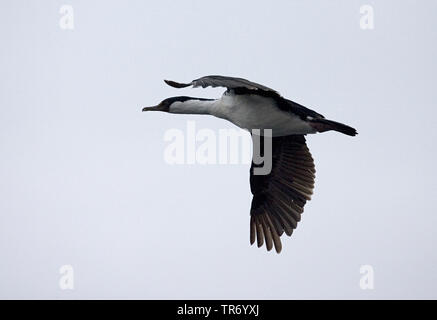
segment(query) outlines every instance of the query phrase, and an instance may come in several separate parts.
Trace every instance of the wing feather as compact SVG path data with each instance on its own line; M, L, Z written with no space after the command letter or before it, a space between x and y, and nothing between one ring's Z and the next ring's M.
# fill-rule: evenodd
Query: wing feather
M167 84L173 87L178 88L182 88L190 86L206 88L207 87L224 87L230 89L237 89L242 88L250 90L259 90L278 94L276 91L263 85L241 78L232 77L215 75L212 75L203 77L194 80L189 83L180 83L175 81L169 80L164 80Z
M270 174L263 176L254 174L254 169L256 165L252 162L250 182L253 195L251 210L251 244L255 243L255 237L259 247L265 243L269 252L273 245L278 253L282 250L280 236L284 233L290 237L300 220L306 203L310 199L314 189L315 169L314 162L303 135L293 135L291 136L269 138L272 144L272 169ZM261 148L263 148L264 137L261 137Z

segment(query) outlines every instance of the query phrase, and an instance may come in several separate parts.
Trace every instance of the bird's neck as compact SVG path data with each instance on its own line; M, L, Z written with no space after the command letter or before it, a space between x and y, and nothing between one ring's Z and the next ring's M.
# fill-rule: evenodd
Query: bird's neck
M212 114L215 104L217 100L207 99L196 98L192 98L192 99L181 102L182 101L178 101L172 104L169 109L169 113L184 114Z

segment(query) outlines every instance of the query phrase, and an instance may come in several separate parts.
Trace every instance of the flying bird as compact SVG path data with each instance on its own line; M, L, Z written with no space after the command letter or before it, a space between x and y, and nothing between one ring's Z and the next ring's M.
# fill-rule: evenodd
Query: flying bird
M280 238L284 233L290 237L301 218L306 202L311 199L314 186L315 174L315 168L312 156L306 144L305 135L333 130L354 137L358 132L353 128L341 123L326 119L323 115L281 96L277 91L262 85L240 78L221 76L206 76L187 83L180 83L168 80L164 80L168 85L176 88L195 87L223 87L227 89L220 99L209 99L181 96L172 97L164 100L156 106L143 108L142 111L159 111L177 114L205 114L228 120L237 126L251 132L255 129L262 130L271 129L272 165L270 173L266 175L254 174L258 165L253 161L250 170L250 185L253 196L250 212L250 244L256 243L260 248L265 242L268 252L274 247L278 254L283 249ZM261 140L261 148L265 147L263 142L265 138Z

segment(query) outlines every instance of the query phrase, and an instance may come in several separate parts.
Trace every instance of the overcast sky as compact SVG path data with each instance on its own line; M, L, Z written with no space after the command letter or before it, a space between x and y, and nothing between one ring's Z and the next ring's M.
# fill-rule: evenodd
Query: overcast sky
M0 12L0 298L130 298L139 299L236 298L241 299L344 298L437 298L436 203L436 78L437 2L433 1L215 1L46 1L2 0ZM175 95L219 97L224 89L174 89L163 84L164 77L185 82L210 73L243 77L276 89L284 95L333 119L356 127L360 135L352 137L330 132L307 137L317 168L315 192L292 238L284 237L281 255L249 245L249 212L251 201L248 165L170 165L164 160L165 134L170 129L186 130L188 120L194 120L197 129L231 129L234 125L213 117L142 113L140 109ZM374 290L360 288L360 266L369 264L374 270ZM360 28L360 6L368 4L374 10L374 30ZM74 290L60 288L60 267L70 265L74 271ZM64 19L71 8L74 21Z

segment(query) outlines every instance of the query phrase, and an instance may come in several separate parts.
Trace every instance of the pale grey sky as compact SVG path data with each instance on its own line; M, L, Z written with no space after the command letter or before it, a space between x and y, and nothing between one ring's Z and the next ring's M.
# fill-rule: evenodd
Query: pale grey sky
M437 2L433 1L238 1L207 2L203 1L45 1L3 0L0 5L0 298L149 298L236 298L240 299L343 298L361 299L398 298L437 298L436 207L436 78ZM140 112L141 108L178 94L215 98L224 90L172 89L161 81L165 78L187 81L209 73L244 77L278 90L282 94L335 120L355 126L360 134L353 138L334 133L309 136L307 141L317 166L315 193L292 237L283 239L283 252L279 255L249 246L249 212L251 200L248 165L170 166L163 160L165 131L172 128L185 129L188 120L196 119L196 127L217 130L234 126L215 118ZM64 265L73 265L75 290L59 289L59 268ZM374 290L361 290L359 285L361 264L374 266ZM373 5L375 29L360 30L360 7L365 4ZM74 30L61 30L59 9L66 3L74 8Z

